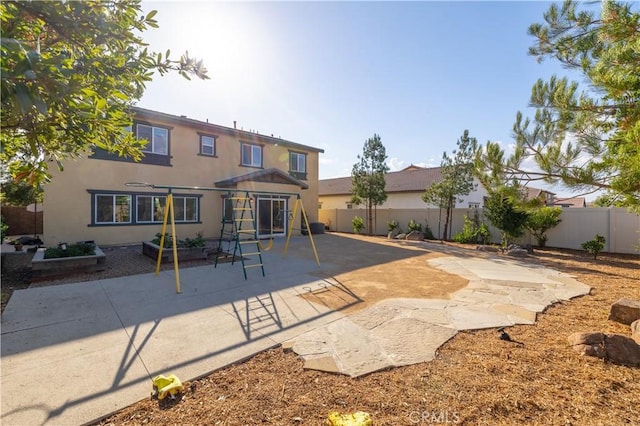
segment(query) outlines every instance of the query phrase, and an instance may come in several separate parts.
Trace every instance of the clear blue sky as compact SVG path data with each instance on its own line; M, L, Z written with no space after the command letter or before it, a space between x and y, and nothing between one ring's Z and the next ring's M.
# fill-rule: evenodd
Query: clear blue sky
M157 77L150 84L139 106L232 127L235 119L239 127L325 149L320 158L320 178L349 176L366 139L377 132L386 148L391 170L398 170L410 164L438 166L444 150L450 152L465 128L482 143L489 140L512 144L511 130L517 110L532 114L528 104L531 87L538 78L547 78L554 73L565 75L565 71L552 60L539 64L526 52L534 39L526 34L529 24L542 21L549 2L336 2L234 3L176 1L172 2L143 2L145 10L157 9L160 28L143 34L153 50L171 50L174 57L185 51L205 62L212 80L190 82L176 75ZM567 193L558 188L550 188L560 195Z

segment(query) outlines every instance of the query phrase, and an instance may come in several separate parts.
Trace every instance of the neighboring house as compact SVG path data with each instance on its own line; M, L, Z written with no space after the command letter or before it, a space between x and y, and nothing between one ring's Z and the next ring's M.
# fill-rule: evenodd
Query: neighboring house
M569 198L556 198L556 199L553 205L565 208L583 208L587 207L586 201L584 197L571 197Z
M525 196L527 200L539 199L544 206L553 206L555 202L555 196L556 194L546 190L532 187L524 187L525 192L526 190Z
M390 172L385 175L385 188L388 197L385 203L377 207L381 209L410 209L432 207L425 203L421 198L427 187L442 180L441 167L426 168L412 165L402 170L395 172ZM352 177L341 177L343 178L324 179L319 181L319 205L321 209L346 209L357 208L351 204ZM476 187L469 195L462 197L462 201L456 203L455 207L462 208L481 208L484 204L484 198L487 194L486 190L475 180Z
M210 123L140 108L134 108L134 123L131 130L141 139L148 140L142 161L138 162L96 149L85 157L66 161L64 171L52 170L52 181L45 186L44 243L50 246L58 243L91 240L103 245L133 243L152 239L161 229L167 190L125 186L126 182L145 182L158 185L193 187L211 187L249 192L254 200L253 206L260 237L284 236L287 230L288 210L293 210L296 194L300 195L310 222L317 222L318 184L318 156L323 150L273 137L236 129ZM225 192L175 189L173 193L177 225L176 234L179 239L192 238L201 232L206 239L219 237L224 212L229 213L232 201ZM300 229L300 214L293 227ZM250 191L266 191L271 193L254 193Z

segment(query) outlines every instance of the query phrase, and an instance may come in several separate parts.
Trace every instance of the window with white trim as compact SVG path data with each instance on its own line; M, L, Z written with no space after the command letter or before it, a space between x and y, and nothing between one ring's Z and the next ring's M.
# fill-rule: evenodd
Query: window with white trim
M241 143L241 166L262 167L262 146L244 143Z
M290 171L297 172L306 173L306 154L303 154L295 152L290 152Z
M95 213L94 220L96 224L131 223L131 195L105 194L95 194Z
M143 155L139 163L140 164L166 166L171 166L170 145L170 135L171 127L163 127L155 126L151 124L134 122L133 126L125 126L124 130L132 133L137 140L143 140L144 144L141 148ZM132 158L119 155L94 146L93 151L89 158L100 160L104 160L128 162L135 162Z
M163 222L164 218L164 209L166 205L166 196L154 196L138 195L136 198L136 221L139 223L156 223Z
M105 193L99 190L88 190L92 195L92 221L90 226L111 225L134 225L157 224L163 222L166 208L167 195L158 195L151 193ZM200 201L201 196L194 196L182 194L173 196L173 204L176 223L192 223L200 221L199 213Z
M216 138L212 136L208 135L204 135L200 134L200 154L208 156L216 156L215 144Z
M226 222L232 222L233 218L233 210L234 206L233 199L229 197L223 197L223 220Z
M140 151L145 152L162 155L168 155L169 133L168 129L144 124L136 124L136 136L138 140L146 140L147 142L145 146Z
M173 201L175 220L182 222L196 222L198 219L198 205L197 198L193 197L182 197L174 196Z
M301 179L306 180L307 176L306 169L306 160L307 154L297 152L289 151L289 173L294 177Z

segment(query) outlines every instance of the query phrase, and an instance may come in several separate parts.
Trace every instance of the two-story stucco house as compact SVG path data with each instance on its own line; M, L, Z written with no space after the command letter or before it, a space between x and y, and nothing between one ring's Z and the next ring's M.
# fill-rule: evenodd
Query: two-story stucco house
M311 223L317 221L318 187L318 156L323 150L274 137L241 130L232 128L141 108L134 108L134 122L131 130L137 137L149 141L143 150L144 158L138 162L96 149L82 158L66 161L64 171L52 170L53 180L45 186L44 243L49 246L64 242L92 240L101 245L133 243L152 239L161 229L167 190L126 186L127 182L145 182L157 185L216 188L248 192L251 197L259 237L284 236L287 231L288 213L299 195ZM229 192L191 189L173 191L177 237L182 239L202 233L205 238L217 238L220 234L224 212L230 210ZM299 213L293 228L301 229Z
M426 168L412 165L400 171L390 172L385 175L385 190L387 194L387 200L378 209L413 209L431 207L422 201L422 196L426 189L433 184L442 180L441 167ZM356 207L351 204L352 182L352 177L340 177L342 178L324 179L319 181L319 201L321 209L348 209ZM462 208L481 208L484 204L484 197L487 196L487 192L478 181L474 179L475 187L468 195L461 197L461 201L457 201L455 207Z

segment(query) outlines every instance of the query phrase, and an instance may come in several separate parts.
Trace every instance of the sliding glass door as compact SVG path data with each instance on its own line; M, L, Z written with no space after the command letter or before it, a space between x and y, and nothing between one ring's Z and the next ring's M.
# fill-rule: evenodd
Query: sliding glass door
M257 202L258 236L261 237L286 236L286 231L288 214L287 209L287 199L276 198L272 197L259 197Z

